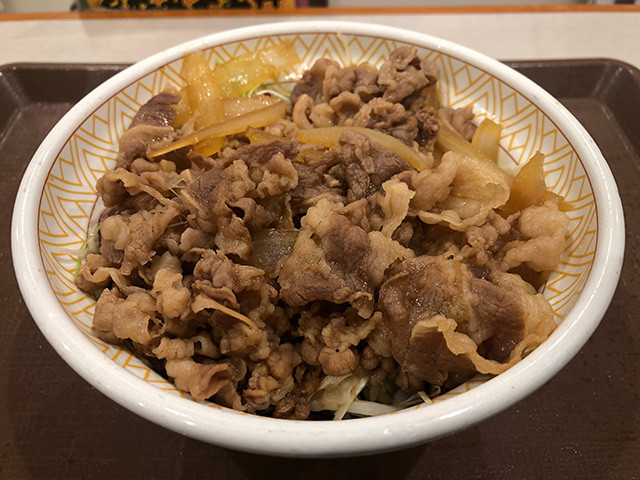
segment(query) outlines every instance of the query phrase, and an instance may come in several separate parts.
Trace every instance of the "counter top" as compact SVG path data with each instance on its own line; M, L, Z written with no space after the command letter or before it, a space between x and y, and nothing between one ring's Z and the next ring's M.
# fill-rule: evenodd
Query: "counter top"
M241 15L227 11L196 14L191 12L175 13L162 12L141 14L107 12L30 15L0 15L0 65L17 62L55 62L132 63L176 44L227 29L271 22L291 22L322 19L358 21L405 28L443 38L472 48L494 58L515 60L573 58L612 58L640 67L640 7L612 8L574 8L532 7L528 8L439 8L343 10L333 9L321 15L314 9L284 14L255 13Z

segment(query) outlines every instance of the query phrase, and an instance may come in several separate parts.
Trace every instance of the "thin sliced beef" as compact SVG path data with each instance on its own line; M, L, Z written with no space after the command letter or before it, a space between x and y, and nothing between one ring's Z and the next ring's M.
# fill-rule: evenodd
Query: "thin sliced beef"
M353 125L377 130L392 136L400 140L406 144L411 146L418 133L418 122L411 112L406 111L403 105L399 103L392 103L381 98L374 98L360 109L356 115L352 119Z
M285 260L279 276L281 298L290 306L301 306L316 300L325 300L335 303L355 302L364 297L372 298L372 287L368 285L364 263L366 258L371 252L371 243L367 234L362 228L354 225L343 215L334 211L331 203L322 199L315 207L310 208L303 220L302 228L292 252Z
M442 121L446 122L464 138L468 141L471 141L476 129L475 125L473 123L475 116L471 106L461 108L455 108L444 107L439 109L438 115Z
M344 170L341 157L332 151L328 151L318 159L311 161L296 162L294 165L298 174L298 184L291 192L291 206L294 213L304 212L311 206L315 205L321 198L328 198L332 203L345 202L346 186L344 180Z
M340 152L344 166L348 186L347 199L349 203L359 199L367 197L380 190L383 183L400 172L413 169L407 161L376 144L363 135L352 131L345 131L340 138Z
M128 169L135 158L146 158L147 152L154 143L171 141L174 137L175 133L172 127L176 113L172 106L180 100L180 95L165 91L153 97L141 107L134 117L127 131L121 136L117 163L117 167ZM177 155L173 153L172 158L182 165L184 154Z
M172 126L175 120L176 112L173 106L177 104L180 100L180 95L165 91L153 97L144 105L140 108L134 117L129 127L132 128L140 124L159 126Z
M196 177L182 192L182 197L199 227L206 232L214 234L216 245L224 254L234 254L244 259L248 259L252 252L251 230L270 226L276 218L258 203L287 192L298 184L298 176L292 162L298 152L297 142L274 141L268 143L252 145L239 148L230 160L231 164L227 166L216 166Z
M129 169L133 161L137 158L146 158L147 152L152 145L159 142L173 139L175 136L175 132L173 128L169 126L159 126L153 125L139 124L127 130L121 137L120 142L119 153L117 159L117 167L122 168Z
M413 253L379 231L367 232L361 219L366 216L355 211L361 208L368 210L366 199L351 204L346 207L331 204L328 200L322 199L317 205L309 209L302 221L302 227L291 254L285 258L279 276L280 296L289 306L298 307L317 300L322 300L338 304L351 303L363 317L371 316L374 298L372 293L381 283L386 269L396 261L411 257Z
M306 94L317 104L326 103L346 92L354 94L361 99L365 101L382 93L383 87L377 83L378 76L376 72L361 66L355 67L341 67L334 61L327 59L320 59L305 73L300 81L298 81L291 94L291 100L294 105Z
M338 66L335 62L329 59L323 58L316 61L310 70L306 71L300 81L298 81L290 96L292 104L295 104L301 96L305 94L312 98L314 101L318 101L322 97L323 84L327 68L331 66L337 68Z
M527 284L518 277L491 269L487 270L485 278L476 278L467 266L446 254L438 257L422 256L405 262L399 272L384 283L380 289L379 304L385 322L392 333L392 349L394 357L404 370L434 385L453 386L476 372L498 374L522 358L523 354L546 338L555 325L549 304Z
M393 51L387 61L381 66L378 78L378 84L385 87L383 98L393 103L399 102L428 86L434 84L438 78L438 73L437 66L432 62L426 59L422 60L418 57L416 49L412 47L400 47Z

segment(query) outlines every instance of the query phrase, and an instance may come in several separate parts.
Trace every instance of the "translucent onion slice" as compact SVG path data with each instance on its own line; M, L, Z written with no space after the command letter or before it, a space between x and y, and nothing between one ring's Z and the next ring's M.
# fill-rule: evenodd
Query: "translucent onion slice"
M502 126L488 119L484 119L478 126L472 138L471 145L496 163L498 159L499 142Z
M285 117L286 104L278 99L273 105L256 110L221 122L201 129L183 137L165 147L153 152L149 152L148 157L152 158L160 156L183 147L193 145L211 138L222 137L242 132L249 127L257 128L266 126Z
M220 99L221 112L221 116L215 120L203 125L205 126L220 122L223 120L232 118L275 104L277 100L263 95L256 95L247 97L236 97ZM213 137L198 143L194 145L194 151L202 154L206 156L211 156L219 151L222 148L224 137ZM195 126L201 126L197 122Z
M279 99L265 95L253 95L251 96L223 98L222 102L224 113L226 119L249 113L258 109L273 105L278 102Z
M225 120L225 113L219 87L213 77L213 73L203 52L201 52L188 55L184 60L183 69L183 74L186 78L188 83L184 90L180 101L176 107L177 117L174 125L182 125L193 115L194 129L196 130ZM223 138L211 138L194 146L196 152L209 156L219 151L223 143Z
M441 122L436 143L444 152L449 151L453 151L465 156L477 158L489 162L494 163L492 159L486 155L465 139L446 122Z
M340 137L345 131L350 130L361 134L393 153L404 159L413 167L419 171L430 167L419 155L419 154L403 143L395 138L384 133L367 128L359 127L327 127L325 128L318 128L301 130L295 135L301 142L309 144L318 144L327 147L338 145Z
M250 53L245 54L218 65L214 69L214 77L224 98L229 97L240 96L268 80L277 78L280 73L298 64L299 60L293 42L288 41Z
M558 205L561 210L568 210L569 206L565 204L564 199L560 196L553 193L548 190L545 182L543 166L545 157L542 153L538 152L520 169L512 184L509 198L500 213L505 217L531 206L539 206L550 200L558 202Z
M200 52L191 54L185 57L182 69L182 74L188 83L183 90L180 101L175 107L177 113L174 125L181 126L195 115L194 122L196 129L224 120L224 111L219 87L214 78L204 53Z
M249 128L247 131L247 137L251 144L267 143L275 139L282 139L282 138L264 131L265 130Z

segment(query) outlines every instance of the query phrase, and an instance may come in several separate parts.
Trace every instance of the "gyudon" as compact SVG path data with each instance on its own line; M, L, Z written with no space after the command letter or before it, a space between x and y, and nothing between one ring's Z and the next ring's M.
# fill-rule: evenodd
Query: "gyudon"
M125 344L197 401L206 399L239 410L282 418L323 418L327 410L335 417L382 414L427 400L479 373L499 375L547 338L555 325L550 305L536 290L559 262L569 221L560 198L545 189L541 154L533 157L514 179L496 165L500 127L487 119L476 128L471 108L451 109L439 104L437 67L408 47L397 48L377 70L368 65L346 66L321 58L288 90L271 80L298 62L292 45L285 43L210 68L203 54L186 57L183 70L188 85L181 91L168 89L142 106L121 138L117 166L98 180L97 190L104 207L75 280L81 289L98 296L93 326L100 339Z

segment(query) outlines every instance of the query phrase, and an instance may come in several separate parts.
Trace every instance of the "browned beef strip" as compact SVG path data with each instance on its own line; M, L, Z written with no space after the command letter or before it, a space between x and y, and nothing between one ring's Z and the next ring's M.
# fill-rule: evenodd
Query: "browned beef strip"
M399 47L393 51L386 62L381 66L378 78L378 84L385 88L383 98L393 103L399 102L437 81L438 77L436 64L428 60L420 60L414 47Z
M437 117L437 113L433 107L426 107L416 111L415 118L417 122L418 132L416 140L426 151L432 151L437 138L440 126Z
M316 204L319 199L328 197L338 201L343 201L346 189L341 183L344 179L344 169L342 163L342 158L333 151L328 151L318 159L309 163L305 162L295 162L294 165L298 173L298 184L291 192L291 205L294 213L300 213L306 211L307 208Z
M250 167L257 165L263 165L273 158L276 154L281 153L290 160L295 160L299 152L299 147L297 141L288 142L277 140L273 140L267 143L248 145L238 148L231 158L231 161L238 159L242 160Z
M187 186L187 191L200 205L203 212L211 212L220 199L230 202L236 202L246 194L252 187L248 185L243 185L243 189L235 191L231 188L235 180L230 177L229 168L220 166L214 167L197 176L193 182ZM286 158L290 160L295 159L299 151L297 142L286 142L274 140L268 143L250 145L239 148L229 160L230 163L237 160L244 162L249 168L266 164L270 160L278 153L283 153ZM239 179L247 182L249 179Z
M328 198L334 202L350 203L362 198L366 198L380 190L383 183L398 173L412 169L408 162L371 141L364 135L349 130L344 132L340 138L340 146L328 151L318 159L309 163L298 162L293 163L298 173L298 185L291 192L291 203L294 213L298 213L315 204L322 198Z
M177 104L180 100L180 96L169 92L162 92L152 98L138 110L131 123L129 128L142 124L157 126L172 126L174 122L176 114L175 109L171 106Z
M357 309L371 314L370 308L373 304L373 291L380 282L376 279L381 276L379 270L387 267L380 265L374 247L380 249L381 245L374 245L360 218L365 214L359 210L368 211L367 199L353 203L345 207L333 204L327 199L321 199L316 206L310 208L303 220L301 229L291 254L286 257L279 274L280 296L290 306L301 306L317 300L340 304L349 302Z
M464 108L455 108L444 107L439 109L438 114L444 121L448 122L451 126L456 131L464 138L468 141L471 141L476 129L475 125L473 123L475 116L471 107L469 106Z
M380 289L379 304L386 323L392 332L392 349L395 358L405 370L435 385L454 384L476 371L473 365L466 357L455 355L449 350L443 337L435 328L431 330L415 328L422 321L428 321L439 316L457 321L456 331L468 335L482 351L484 357L496 361L505 361L516 344L523 338L525 325L524 313L520 297L522 293L492 284L490 272L487 279L476 278L465 265L455 260L424 255L415 259L405 261L401 271L385 282Z
M251 232L271 225L285 209L281 202L270 202L272 198L286 192L297 184L297 175L292 163L298 152L297 142L284 142L275 140L267 143L245 146L238 149L228 160L230 164L226 166L222 164L214 166L196 177L185 189L183 195L200 228L209 233L216 235L215 241L218 248L226 254L235 254L246 260L252 252Z
M329 59L323 58L316 61L312 67L304 73L300 81L298 81L290 96L292 102L294 105L303 94L309 95L315 101L319 100L322 95L322 88L327 68L327 67L332 66L337 67L336 63Z
M336 303L344 303L350 301L360 292L370 293L371 289L367 283L366 272L363 268L363 261L371 250L371 243L365 231L352 223L343 215L333 212L328 219L329 224L324 235L317 239L317 244L311 240L305 244L296 245L293 252L285 261L279 280L281 287L280 296L290 306L301 306L316 300L324 300ZM330 269L328 275L318 263L309 264L308 259L316 256L319 252ZM317 250L312 253L310 249Z
M362 107L353 119L354 125L368 128L380 131L396 138L411 146L418 133L418 120L413 116L412 112L406 111L403 105L399 103L392 103L381 98L374 98Z
M162 139L171 137L174 132L172 127L174 122L176 113L172 106L179 102L181 96L168 92L162 92L152 98L140 108L134 117L128 129L121 137L117 162L117 167L128 169L135 158L146 158L147 151L152 143ZM172 152L168 159L175 162L179 167L184 168L190 163L185 159L186 152L183 150L178 152Z
M376 144L363 135L352 131L345 131L340 138L342 160L344 164L348 187L347 198L348 203L367 197L380 190L383 183L394 175L403 171L412 169L407 161Z
M377 73L362 67L350 67L342 68L334 61L327 59L319 59L303 76L297 83L291 94L291 100L294 105L305 94L312 98L314 103L330 102L334 98L345 92L353 93L366 101L373 97L382 93L383 87L377 83L378 77Z
M140 123L124 132L120 139L119 152L116 166L120 168L130 169L132 162L137 158L146 158L147 151L153 143L167 138L171 138L174 134L173 128L169 126L161 126L149 125Z

